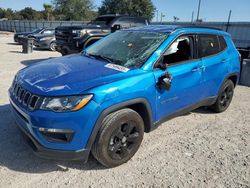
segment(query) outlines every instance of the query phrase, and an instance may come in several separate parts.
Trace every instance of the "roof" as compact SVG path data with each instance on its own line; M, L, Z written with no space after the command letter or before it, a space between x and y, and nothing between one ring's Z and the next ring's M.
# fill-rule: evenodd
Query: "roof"
M153 32L168 33L169 33L175 30L178 26L174 25L149 25L147 26L137 27L128 29L126 30L138 31Z
M195 29L206 29L211 30L222 31L221 29L212 27L208 27L195 25L182 25L184 26L176 25L150 25L146 26L138 27L129 29L127 30L139 31L152 32L169 33L174 31L178 29L186 29L190 28Z

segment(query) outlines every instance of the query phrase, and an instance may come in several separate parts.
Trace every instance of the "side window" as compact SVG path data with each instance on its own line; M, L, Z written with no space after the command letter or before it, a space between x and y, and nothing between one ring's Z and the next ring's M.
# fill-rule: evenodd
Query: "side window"
M121 25L122 28L127 28L131 27L131 22L130 18L121 18L117 20L114 24L118 24Z
M220 51L222 51L226 49L227 48L227 44L223 36L217 36L219 37L220 47Z
M179 62L191 60L193 57L193 51L194 41L192 36L183 36L179 38L174 42L171 45L164 54L164 57L163 62L169 64L174 64Z
M137 18L134 18L133 21L135 24L133 24L137 27L146 25L146 20Z
M51 34L55 31L53 30L45 30L44 29L43 34Z
M202 34L198 36L198 54L199 58L200 58L216 54L220 52L220 48L218 38L216 35L212 35Z

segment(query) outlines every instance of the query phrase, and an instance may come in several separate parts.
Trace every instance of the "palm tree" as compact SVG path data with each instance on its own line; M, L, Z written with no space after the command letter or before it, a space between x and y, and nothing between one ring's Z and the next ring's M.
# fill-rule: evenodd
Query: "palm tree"
M46 18L49 22L52 12L53 12L53 8L52 5L47 4L43 4L44 10L45 16L46 14Z

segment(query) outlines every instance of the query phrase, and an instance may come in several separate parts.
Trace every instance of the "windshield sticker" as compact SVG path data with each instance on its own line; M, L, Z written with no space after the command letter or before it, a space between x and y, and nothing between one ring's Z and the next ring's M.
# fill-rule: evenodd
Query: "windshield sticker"
M106 64L105 67L119 71L124 72L128 72L130 69L127 68L122 66L110 63L108 64Z

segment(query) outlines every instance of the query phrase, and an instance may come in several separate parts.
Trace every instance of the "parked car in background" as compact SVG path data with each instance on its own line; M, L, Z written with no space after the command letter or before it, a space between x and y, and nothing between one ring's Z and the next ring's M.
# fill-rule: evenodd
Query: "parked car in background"
M134 17L123 15L116 15L110 14L112 15L106 15L100 16L91 22L85 25L81 26L61 26L56 28L56 45L57 43L56 50L63 55L71 54L74 53L78 53L95 42L112 32L116 30L121 29L141 26L148 25L148 21L146 19L138 17Z
M46 33L48 29L51 29L49 28L38 28L36 29L35 29L29 32L19 32L14 34L14 41L20 44L22 44L23 40L23 38L31 36L32 37L33 35Z
M48 158L77 160L81 159L87 161L90 151L99 162L108 167L118 166L128 161L138 150L142 141L144 132L150 132L163 122L169 119L186 113L202 106L206 106L218 113L226 110L232 101L234 90L238 82L240 73L240 56L233 43L228 33L220 30L195 26L172 27L168 26L147 26L118 31L106 37L102 40L92 45L81 53L49 60L24 68L18 72L9 91L10 105L16 121L20 128L26 135L32 144L35 151L41 156Z
M55 29L53 28L49 29L47 29L41 34L39 34L29 35L30 38L34 38L34 46L41 49L48 49L52 51L55 51L56 44L55 33Z

